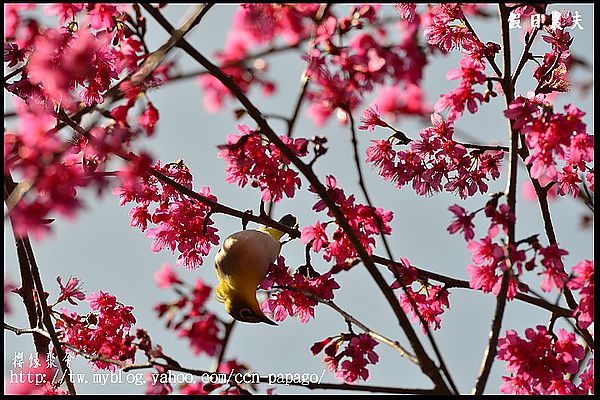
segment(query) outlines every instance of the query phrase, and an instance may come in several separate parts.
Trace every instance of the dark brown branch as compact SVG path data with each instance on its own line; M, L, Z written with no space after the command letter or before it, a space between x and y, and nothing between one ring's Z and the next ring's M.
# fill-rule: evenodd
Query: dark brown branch
M9 84L8 81L20 73L23 72L24 68L25 67L21 67L16 69L4 77L4 85L5 87Z
M261 131L271 142L277 146L280 150L306 178L319 196L325 203L334 216L338 224L347 236L359 255L368 271L385 297L399 322L419 360L422 371L433 381L436 388L448 392L448 388L438 369L426 353L408 318L400 306L392 290L376 267L343 213L328 194L326 188L317 177L309 166L297 157L290 148L286 146L272 129L261 113L246 96L232 79L224 73L220 68L209 61L183 38L178 45L222 83L241 103L249 114L257 123ZM144 9L152 15L167 32L173 32L173 27L155 8L148 4L143 4Z
M21 281L21 285L19 293L22 298L26 311L30 327L35 330L39 325L39 316L38 309L34 297L34 285L25 247L23 241L13 230L13 236L15 241ZM9 200L17 185L15 183L9 173L4 176L4 200L9 211L12 207ZM49 340L34 333L33 339L36 352L40 354L47 354L49 350Z
M170 38L160 48L148 55L148 56L133 75L131 78L131 82L136 85L144 81L158 66L166 56L169 51L175 46L177 42L187 34L191 29L197 25L214 4L208 3L190 8L191 12L179 28L172 33Z
M419 267L413 266L417 271L418 279L427 281L428 280L433 280L444 284L447 289L454 288L471 289L469 282L464 280L453 278L423 269ZM534 297L521 293L517 293L515 298L521 301L547 310L558 315L565 317L572 317L573 311L556 305L541 298ZM403 265L380 256L373 255L373 258L376 263L387 266L394 266L403 267Z
M495 311L490 330L488 344L477 380L473 389L473 394L480 395L484 392L497 351L497 344L504 314L511 274L512 263L510 257L508 248L515 243L515 220L508 223L507 241L506 248L508 267L503 273L500 290L497 296L497 301ZM509 12L504 4L498 3L502 37L503 64L502 85L507 108L514 98L514 88L511 78L511 59L510 36L508 22ZM512 214L516 216L516 203L519 137L518 133L509 119L509 144L510 150L509 154L508 179L506 191L507 203Z
M52 321L43 286L31 244L27 235L17 237L15 234L15 240L17 241L18 255L22 264L20 267L24 277L28 275L34 284L28 289L33 297L35 288L37 302L36 313L36 322L32 329L39 329L39 318L46 328L58 358L59 364L63 373L69 394L76 394L75 388L70 378L70 371L66 363L65 354L61 346ZM9 201L10 197L10 193L7 189L7 181L9 189L14 191L15 187L11 177L5 175L5 200L9 209L13 208ZM37 347L40 342L39 335L34 335L34 342ZM40 349L44 353L48 354L48 344ZM36 342L35 336L39 337ZM40 311L38 316L37 310ZM32 316L28 315L29 319ZM24 302L26 296L24 295Z
M38 293L38 301L40 305L42 321L48 332L59 362L61 369L63 373L69 394L75 395L76 391L70 377L70 369L66 362L66 355L61 346L51 318L51 313L47 303L45 293L37 265L29 239L26 235L23 239L31 269L31 272L37 293Z
M212 214L222 213L248 221L252 221L261 224L273 227L287 233L293 238L300 237L300 232L292 229L285 225L273 220L269 217L265 215L255 215L251 213L238 210L216 202L192 190L177 182L153 168L148 172L162 182L169 185L181 193L191 198L210 206ZM96 141L94 137L90 135L88 131L76 123L63 111L59 111L58 117L67 125L80 134L90 140L92 144L100 145ZM131 161L138 156L132 153L126 154L122 153L114 153L126 161Z

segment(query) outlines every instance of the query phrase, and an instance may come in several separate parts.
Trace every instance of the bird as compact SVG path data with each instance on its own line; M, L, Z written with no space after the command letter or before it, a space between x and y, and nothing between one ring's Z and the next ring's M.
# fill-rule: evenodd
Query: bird
M216 298L219 302L224 303L226 312L238 321L252 323L265 323L271 325L277 325L262 312L258 303L256 296L257 287L265 277L271 264L275 262L281 249L281 239L286 233L268 226L263 226L258 229L246 229L232 234L226 238L215 257L215 268L219 283L215 290ZM296 218L290 213L279 219L281 224L291 227L296 227Z

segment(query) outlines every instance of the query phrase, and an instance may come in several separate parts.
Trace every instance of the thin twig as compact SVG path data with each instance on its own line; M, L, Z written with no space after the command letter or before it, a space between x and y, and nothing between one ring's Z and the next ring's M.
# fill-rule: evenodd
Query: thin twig
M221 347L218 356L215 360L215 362L212 368L213 371L218 372L221 365L224 359L227 347L230 341L232 332L237 320L233 319L231 321L225 324L225 331L224 336L221 342Z
M537 34L540 28L534 28L529 36L522 53L516 69L513 75L512 79L512 83L513 87L516 87L516 83L519 76L521 72L527 61L531 59L531 55L530 51L531 47L535 40Z
M418 365L418 359L404 348L399 342L388 338L378 333L367 326L359 320L344 310L332 300L324 299L317 295L309 291L291 286L275 286L274 289L280 289L292 291L300 293L309 298L317 302L325 305L331 308L343 317L344 320L357 326L363 330L367 335L380 342L387 345L397 351L401 356Z
M499 77L503 78L502 72L491 55L486 54L486 58L490 64L490 65L494 71L497 75ZM467 16L463 16L462 20L464 24L467 28L474 36L476 40L482 43L478 36L466 17Z

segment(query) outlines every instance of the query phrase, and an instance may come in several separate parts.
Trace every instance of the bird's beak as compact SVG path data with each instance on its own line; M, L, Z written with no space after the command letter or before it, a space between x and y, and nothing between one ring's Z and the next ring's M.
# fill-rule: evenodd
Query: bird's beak
M279 325L267 317L263 314L263 317L260 322L263 322L270 325L277 326Z

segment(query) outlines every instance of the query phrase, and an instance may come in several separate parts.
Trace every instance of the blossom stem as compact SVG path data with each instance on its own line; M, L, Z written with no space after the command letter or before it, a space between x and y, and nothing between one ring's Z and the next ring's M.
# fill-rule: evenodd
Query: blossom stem
M516 69L513 75L512 80L512 85L516 87L516 82L525 64L529 60L533 57L530 52L531 47L534 41L539 30L539 28L535 28L529 36L527 41L525 45Z

